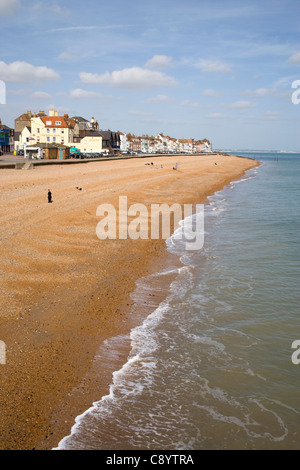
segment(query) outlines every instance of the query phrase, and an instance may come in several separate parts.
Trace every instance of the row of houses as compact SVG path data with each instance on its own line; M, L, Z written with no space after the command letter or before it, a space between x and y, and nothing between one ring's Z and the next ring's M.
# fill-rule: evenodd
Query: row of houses
M212 147L210 141L206 139L202 140L186 139L178 139L165 135L161 133L156 136L149 136L147 135L137 136L130 134L126 134L120 133L120 141L121 143L120 148L122 152L129 152L127 151L146 153L195 153L212 152Z
M0 149L6 153L24 151L24 149L39 148L47 149L54 148L64 150L68 149L72 152L89 153L103 153L103 154L120 152L125 153L187 153L212 152L211 144L208 140L178 139L166 136L162 133L155 136L127 134L119 131L103 130L99 129L99 124L93 117L89 120L79 116L59 115L56 110L50 109L48 116L43 110L36 113L29 111L16 118L14 130L2 125L0 119ZM65 151L63 154L65 159L69 153Z

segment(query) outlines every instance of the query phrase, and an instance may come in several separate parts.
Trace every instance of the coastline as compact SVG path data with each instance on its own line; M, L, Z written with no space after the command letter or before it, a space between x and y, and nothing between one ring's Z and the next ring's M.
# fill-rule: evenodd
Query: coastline
M103 202L118 205L118 197L126 194L129 202L182 204L199 202L241 176L249 169L259 165L256 161L242 157L209 156L155 158L153 166L146 166L146 159L106 162L38 168L32 171L18 172L9 169L0 175L2 211L2 230L0 266L3 291L0 324L0 339L7 344L7 364L1 366L0 449L50 449L57 446L60 440L69 434L75 418L89 408L93 402L107 394L114 365L95 371L94 358L104 340L129 333L137 320L131 313L133 303L130 297L139 279L179 261L167 252L164 240L121 240L100 242L96 236L96 208ZM50 207L45 203L48 187L52 189L54 202ZM117 360L121 365L126 359L126 350ZM85 192L76 191L76 186L82 186ZM178 161L177 172L171 170Z

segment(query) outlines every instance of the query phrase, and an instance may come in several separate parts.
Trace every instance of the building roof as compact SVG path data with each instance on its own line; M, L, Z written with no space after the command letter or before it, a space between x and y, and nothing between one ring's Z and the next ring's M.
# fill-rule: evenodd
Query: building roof
M101 131L98 131L103 138L103 139L108 140L112 139L110 138L117 139L115 138L119 139L119 134L118 132L114 132L109 130L108 131L104 131L100 130Z
M16 119L15 121L30 121L31 119L31 114L27 113L25 113L23 114L17 118Z
M46 117L41 117L41 119L46 127L53 128L70 128L68 127L74 128L75 126L75 120L60 116L44 116Z
M88 120L80 116L74 116L70 119L72 119L78 122L89 122Z
M102 137L103 139L103 133L102 135L101 131L90 129L86 132L85 136L88 137Z

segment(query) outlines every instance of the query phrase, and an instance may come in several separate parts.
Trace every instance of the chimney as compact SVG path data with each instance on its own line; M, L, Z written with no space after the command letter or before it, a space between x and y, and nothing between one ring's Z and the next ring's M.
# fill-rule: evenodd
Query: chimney
M49 117L54 117L55 116L55 112L54 109L50 109L49 112Z
M94 117L91 118L91 123L94 123L95 121Z
M58 115L58 111L54 111L56 112L54 114L56 118Z

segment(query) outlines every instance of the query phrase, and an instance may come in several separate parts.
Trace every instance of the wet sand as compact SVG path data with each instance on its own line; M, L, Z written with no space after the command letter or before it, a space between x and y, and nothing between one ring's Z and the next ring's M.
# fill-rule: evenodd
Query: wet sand
M179 261L166 251L165 240L98 240L95 229L100 218L95 215L99 204L108 203L118 207L120 196L128 196L128 206L134 203L143 203L149 208L153 203L181 204L199 202L239 177L247 170L259 164L255 161L243 158L224 156L182 156L112 161L37 167L33 170L0 170L0 271L1 275L0 340L6 343L6 365L0 365L0 449L50 449L56 446L63 437L69 434L75 418L108 392L113 371L126 360L126 350L111 364L105 363L100 371L98 360L96 371L94 359L105 339L129 332L138 320L131 310L133 304L130 295L134 290L138 279ZM53 204L47 202L48 188L53 192ZM172 170L178 162L178 171Z

